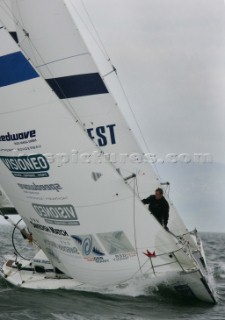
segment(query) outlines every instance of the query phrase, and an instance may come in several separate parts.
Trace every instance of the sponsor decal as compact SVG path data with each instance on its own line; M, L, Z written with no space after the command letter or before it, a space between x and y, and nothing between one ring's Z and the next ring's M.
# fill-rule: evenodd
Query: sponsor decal
M68 204L62 205L47 205L37 204L33 203L32 205L37 214L46 220L44 221L50 224L71 225L80 225L75 209L72 205Z
M108 145L109 143L113 145L114 144L116 144L115 132L114 127L115 129L116 124L110 124L110 125L95 127L97 128L88 128L87 131L88 134L91 139L96 141L97 144L101 147Z
M49 201L49 200L52 201L64 201L68 199L68 197L66 196L60 196L56 197L46 197L46 200Z
M93 260L97 263L105 263L109 262L109 259L106 259L102 257L94 257Z
M116 254L113 259L113 261L121 261L128 260L128 259L133 257L137 255L134 253L133 254L131 253L125 254L127 253L122 253L124 254Z
M101 173L97 172L92 172L92 177L94 181L96 181L103 175Z
M148 251L150 250L146 250L146 254L144 251L143 254L150 258L155 257L156 257L156 252L155 251L153 252Z
M97 263L102 263L109 262L109 259L106 259L104 258L105 254L95 239L93 235L72 235L71 237L73 238L81 252L84 258L88 261L93 261Z
M45 197L45 200L48 201L65 201L69 198L65 196L60 196L58 197ZM43 199L43 197L34 195L26 195L27 199L31 199L33 201L42 201Z
M44 238L44 243L49 247L57 249L61 251L66 254L72 255L76 254L74 255L80 255L79 251L78 250L75 246L72 246L72 247L67 244L56 243L56 242L51 240L45 239Z
M28 178L34 178L47 177L50 175L46 172L49 170L49 165L46 158L41 154L36 154L34 155L26 156L10 157L0 156L1 161L3 162L6 167L10 170L15 177Z
M36 264L51 264L49 260L35 259L33 259L33 263Z
M50 227L36 223L32 222L30 222L31 224L34 228L39 230L42 231L50 233L57 235L65 236L69 236L66 230L58 229L56 229L52 227Z
M62 188L63 189L60 185L61 184L56 183L54 184L50 184L38 185L34 183L30 184L24 184L18 183L18 186L23 190L28 191L26 190L33 191L55 191L59 192Z
M31 131L27 131L18 133L14 133L6 132L8 133L4 135L0 135L0 141L14 141L21 140L32 139L36 137L36 130L29 130Z

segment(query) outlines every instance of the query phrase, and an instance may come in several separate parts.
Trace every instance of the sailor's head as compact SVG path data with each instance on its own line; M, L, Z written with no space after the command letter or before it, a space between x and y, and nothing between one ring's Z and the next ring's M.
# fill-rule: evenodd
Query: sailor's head
M162 198L163 196L163 189L159 188L158 187L155 191L155 198L158 200Z

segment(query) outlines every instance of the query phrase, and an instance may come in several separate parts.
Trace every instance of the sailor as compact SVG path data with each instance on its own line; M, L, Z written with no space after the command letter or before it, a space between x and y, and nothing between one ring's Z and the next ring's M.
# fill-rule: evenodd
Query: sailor
M161 188L157 188L155 191L155 195L151 195L147 198L142 200L143 203L145 204L149 204L149 210L159 222L167 231L169 230L167 226L168 221L169 217L169 205L167 201L163 195L163 191Z

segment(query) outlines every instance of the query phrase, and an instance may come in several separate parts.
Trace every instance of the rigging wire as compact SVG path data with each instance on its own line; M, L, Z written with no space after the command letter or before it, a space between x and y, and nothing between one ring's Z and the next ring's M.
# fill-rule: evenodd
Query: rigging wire
M135 211L136 199L135 200L136 195L139 193L138 191L138 187L137 180L135 177L134 181L133 194L133 216L134 228L135 248L137 253L137 257L139 265L140 270L142 273L143 275L142 267L141 265L137 247L136 228L136 209ZM119 78L117 74L118 81L123 91L131 111L132 111L133 116L141 134L142 138L145 143L146 147L148 148L147 142L146 141L143 135L140 127L134 113L131 105L125 91ZM29 36L26 35L26 37L30 43L36 51L38 55L39 55L41 60L45 63L45 62L41 55L29 37ZM72 110L62 101L65 106L70 112L72 115L74 119L75 117L76 122L78 121L75 116ZM52 74L50 70L48 68L49 73ZM83 127L82 123L80 123L82 127L83 129ZM70 104L68 98L68 104ZM24 27L22 30L23 30L24 33ZM136 193L136 188L137 190L137 194ZM70 107L72 107L71 104ZM61 90L60 86L59 87Z
M69 112L74 119L76 123L78 123L83 131L87 131L86 130L81 120L78 115L73 108L69 100L64 93L63 89L60 86L56 80L55 81L55 82L61 92L65 97L65 99L61 100L61 101L65 107ZM25 30L24 26L20 24L20 23L12 12L12 15L15 19L14 23L23 31L27 40L32 48L37 54L42 62L46 67L46 68L51 76L52 74L52 76L54 80L54 76L53 74L49 68L47 63L44 60L41 54L36 47L29 36L29 33ZM96 148L98 148L98 149L101 154L105 154L104 153L100 147L98 146L96 142L92 140L92 141ZM113 168L118 174L117 169L114 164L110 162L112 168ZM23 52L25 53L29 60L30 60L29 55L23 48ZM45 79L44 75L39 71L42 76L43 79ZM21 20L23 24L22 18L21 16ZM65 101L66 99L67 103L66 105ZM22 15L19 12L20 16ZM77 14L80 16L78 12ZM35 57L34 53L33 56ZM77 12L76 8L75 9ZM84 24L83 20L82 21ZM37 65L37 60L36 63Z
M16 224L14 227L12 234L12 244L15 251L15 253L18 257L18 255L23 259L29 261L30 259L23 257L18 251L15 245L14 240L14 235L17 228L19 224L23 219L21 218Z
M141 270L142 275L143 273L140 260L139 255L139 253L137 247L137 242L136 225L136 209L135 211L136 203L136 193L135 189L136 183L136 177L134 177L133 180L133 220L134 236L135 248L137 256L139 267L140 272Z
M51 71L48 67L48 63L45 62L41 54L36 47L30 38L28 33L21 24L15 16L10 8L6 3L5 0L3 1L10 12L11 16L8 14L13 21L24 33L27 40L30 46L37 65L38 65L34 52L35 51L41 60L48 71L54 79L54 76ZM97 37L98 41L96 39L93 34L88 27L77 10L73 3L71 4L76 12L92 37L106 58L111 64L111 61L102 41L97 31L85 5L83 0L81 0L82 5ZM133 111L131 104L127 96L124 88L116 72L115 73L117 77L118 82L123 92L124 96L131 111L136 124L138 128L145 145L147 149L149 149L146 141L142 133L142 131ZM85 132L85 129L81 120L78 115L72 107L70 103L69 99L66 98L68 105L63 101L62 101L64 105L73 117L79 124ZM59 85L55 79L56 84L61 92L65 96L63 89ZM22 22L23 23L21 14L18 9L19 14ZM29 60L29 55L23 50L28 58ZM96 147L99 146L93 141ZM116 71L114 67L113 66L113 71ZM40 73L44 79L42 72ZM99 42L102 46L100 48ZM102 154L102 150L99 148L101 151ZM69 109L68 107L69 104Z
M77 11L73 4L74 9L80 18L82 22L87 29L92 38L96 43L100 50L103 54L112 67L112 71L107 73L106 75L102 76L103 78L113 73L115 73L117 80L129 108L132 116L137 127L147 152L149 152L150 148L148 143L144 136L144 135L137 119L132 105L120 78L117 72L117 70L114 66L101 38L89 13L87 7L84 2L84 0L80 0L86 14L95 33L98 40L98 42L83 19ZM152 163L152 167L156 176L157 181L161 181L161 179L159 171L155 163ZM170 184L167 189L165 191L167 195L168 199L171 203L172 206L172 202L169 195L170 191ZM99 42L101 44L101 48L99 44Z
M111 60L98 32L83 0L80 0L83 8L96 36L96 38L82 17L79 13L74 3L70 1L70 2L76 13L97 45L99 49L113 68L112 72L108 73L107 75L113 72L115 72L119 85L123 93L124 97L131 112L146 149L148 151L150 149L146 140L143 134L140 126L137 120L131 104L122 83L117 73L115 68L111 62ZM36 64L39 68L34 52L34 49L42 61L44 66L47 68L49 73L54 76L50 70L47 66L50 63L46 63L28 35L28 34L24 28L24 26L20 24L19 20L16 17L10 7L6 2L6 0L2 0L5 5L11 14L8 13L2 8L7 14L12 21L25 33L25 37L29 40L30 47L33 52L33 56L36 60ZM85 130L83 123L75 111L70 103L68 98L66 98L67 102L69 106L69 110L73 117L75 116L75 120L80 123L81 127ZM160 180L160 176L157 168L154 163L152 165L159 180ZM55 79L55 82L62 94L65 96L63 90ZM19 8L18 7L18 12L21 18L22 24L24 24L22 18ZM23 50L29 59L30 56ZM41 71L39 71L43 78L44 78ZM65 106L65 102L63 101L63 102Z
M25 34L25 36L27 39L33 52L33 55L35 58L34 49L38 55L48 71L53 77L54 79L54 76L46 63L43 58L41 54L37 49L32 41L29 37L29 35L24 28L16 18L12 11L6 3L5 0L3 0L8 9L11 13L11 16L15 19L14 22ZM145 145L147 149L149 149L146 141L142 133L142 131L137 120L133 111L132 107L121 81L119 77L115 71L116 77L117 75L118 82L123 92L128 105L132 113L133 117L141 135ZM81 128L85 131L85 129L81 120L78 115L72 107L70 103L69 99L64 99L67 100L68 105L63 101L62 101L64 105L69 112L77 123L79 124ZM81 0L82 4L94 30L97 35L97 37L101 40L100 36L99 36L92 20L91 19L83 0ZM107 58L107 59L110 63L111 61L103 43L100 41L103 48L104 48L104 53ZM137 181L135 178L137 191L136 197L137 195L139 198L139 194ZM93 140L94 145L103 153L101 149ZM62 93L64 94L62 89L56 81L56 83ZM114 165L111 162L112 168L116 169ZM93 38L97 44L97 40L93 37ZM19 12L20 16L22 21L21 13ZM157 172L157 176L159 177L159 173ZM154 165L154 169L157 170L157 169ZM28 57L29 58L29 54L26 54ZM90 30L88 29L88 30L90 34ZM100 46L98 45L98 46L100 50ZM132 189L131 185L129 187ZM43 74L40 71L41 75ZM77 11L75 7L76 13ZM37 65L37 60L36 63Z
M90 29L89 27L82 17L74 3L75 2L70 1L71 5L73 8L77 15L80 19L82 23L85 27L89 33L91 37L97 45L99 49L108 62L110 62L111 61L109 56L100 37L97 32L96 28L95 28L93 23L83 2L82 4L89 20L94 31L95 35L93 33Z
M29 42L33 47L39 56L42 61L44 66L48 69L49 73L53 75L51 76L54 76L51 72L48 67L48 64L46 63L45 62L41 55L35 46L30 38L29 39L28 32L25 36ZM12 14L15 20L12 21L24 32L25 28L21 25L20 24L18 20L16 20L15 16ZM79 122L75 117L76 122L77 122L81 125L82 129L84 129L83 125L80 119L79 118ZM93 142L98 149L99 149L102 155L103 152L99 146L93 141ZM116 170L117 173L116 167L110 161L111 166ZM63 94L63 90L60 87L56 81L56 83L57 85L62 92ZM74 115L73 112L69 109L69 111L72 115L74 119ZM23 50L24 52L28 58L29 60L29 55L26 53L24 49ZM97 203L99 204L94 204L96 205L103 205L106 203ZM120 200L116 200L116 202L124 200L125 199L118 199ZM93 204L91 205L84 206L86 207L93 206ZM65 103L64 104L64 106L66 107L67 111L68 109ZM43 78L44 78L41 72L40 72ZM70 105L69 99L67 99L69 103ZM111 202L115 202L115 200ZM72 107L71 104L70 106Z
M91 24L96 35L99 42L100 43L103 50L108 61L111 61L110 57L100 36L93 22L85 4L83 0L81 0L81 3L88 18Z
M18 14L20 18L21 22L21 24L23 27L22 32L23 30L24 36L24 38L19 42L19 46L24 40L29 39L29 33L26 31L22 15L18 3L15 4L17 4L17 8ZM35 51L38 51L34 49L37 49L32 45L31 41L27 41L27 42L29 46L34 59L35 65L37 65L38 64L36 54L35 56Z
M32 41L29 36L29 33L25 30L24 26L20 24L20 23L13 13L11 9L7 6L11 13L12 13L12 17L14 18L13 22L25 33L25 36L30 44L36 52L43 64L44 66L45 64L47 71L48 69L49 74L51 74L54 80L54 76L49 68L47 63L44 60L41 54L37 49ZM78 123L83 131L87 131L86 130L80 118L76 112L73 108L69 100L65 95L63 90L60 86L56 80L55 81L55 82L61 92L65 97L65 99L61 100L61 101L65 107L71 115L75 121L77 123ZM98 148L99 152L102 154L104 153L94 140L92 140L92 141L96 148ZM28 58L28 60L30 60L29 56L23 48L23 51ZM110 163L114 170L118 173L115 166L111 163ZM39 71L43 79L45 79L41 71ZM66 105L65 101L66 99L67 103ZM77 14L80 16L78 12Z
M137 177L138 176L136 172L135 182L136 184L136 188L137 192L136 193L139 198L140 198L139 190L138 186L138 182Z
M76 13L79 17L89 33L97 45L99 49L113 68L112 72L115 71L118 81L130 110L140 133L143 141L147 150L149 150L148 144L144 137L143 133L133 111L132 107L127 95L114 66L112 65L111 60L107 51L95 26L85 5L83 0L81 0L82 5L87 16L96 35L96 38L82 17L79 13L73 2L70 2L74 9ZM41 60L48 71L54 79L54 76L48 67L48 63L46 63L32 41L29 37L29 35L22 24L18 20L11 9L7 4L5 0L2 0L8 9L11 15L10 17L13 21L25 34L25 38L27 38L28 42L33 53L33 57L34 57L36 61L36 65L38 65L34 52L35 51ZM76 112L73 108L68 98L64 97L66 98L62 101L69 111L74 118L75 116L75 121L79 123L83 130L85 130L83 123L80 118ZM65 94L60 86L56 80L55 81L56 85L65 97ZM158 177L159 175L157 168L153 165L155 170ZM22 17L18 7L18 11L22 22L23 23ZM66 104L65 99L70 107L68 108ZM29 55L23 50L29 59ZM39 71L43 78L44 78L41 71Z
M94 37L92 31L91 33L90 29L84 21L84 20L78 12L74 5L75 4L72 4L77 13L85 27L86 27L91 36L96 43L99 48L105 56L107 60L111 65L113 70L110 72L104 75L103 78L107 76L112 73L115 73L116 76L120 87L124 96L126 102L131 112L133 118L137 127L147 152L150 150L149 146L146 139L145 138L140 125L136 117L134 112L133 107L130 101L118 74L116 69L112 63L109 55L103 42L102 41L100 36L89 13L87 8L84 2L84 0L80 0L85 12L96 35L96 37ZM160 180L160 175L157 167L153 162L152 167L154 168L156 176L157 176L158 180ZM100 47L99 42L101 44L102 50Z
M36 53L42 62L42 64L46 66L46 68L49 73L53 78L54 79L54 76L48 66L48 63L45 62L41 54L36 47L29 36L29 34L25 28L23 24L23 22L21 14L19 8L17 8L18 13L19 13L22 24L19 21L14 14L12 9L6 4L5 0L3 0L4 3L8 9L11 15L12 16L9 15L10 18L20 30L24 33L25 37L20 42L20 43L26 39L29 41L27 41L30 46L32 53L33 56L37 65L38 65L37 60L35 53L36 51ZM61 88L56 80L54 80L55 82L65 99L61 100L61 101L70 113L75 120L75 121L79 123L83 130L85 130L82 122L75 110L73 109L71 104L69 100L66 96L62 88ZM25 54L30 61L30 59L29 55L23 48L22 50ZM39 72L44 80L45 78L40 70L39 71ZM66 105L65 101L66 99L67 103Z
M0 3L0 6L1 10L5 12L5 13L9 18L10 20L14 22L11 15L10 16L9 11L8 13L5 7L3 7ZM1 20L3 19L0 19L2 24L4 25L3 21Z

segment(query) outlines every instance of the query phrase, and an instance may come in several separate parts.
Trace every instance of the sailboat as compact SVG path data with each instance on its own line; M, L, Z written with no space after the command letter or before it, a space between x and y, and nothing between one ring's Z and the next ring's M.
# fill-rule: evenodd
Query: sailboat
M1 274L11 284L25 288L42 289L86 287L105 288L112 286L124 286L132 279L144 279L151 286L155 278L166 280L171 288L177 292L212 303L216 302L214 292L209 280L207 267L201 240L196 231L189 232L167 195L166 197L170 205L169 231L164 228L148 210L141 200L163 184L156 175L148 156L139 145L131 129L125 121L115 88L117 76L116 70L108 60L101 65L102 55L88 38L88 32L82 34L82 22L74 0L12 0L11 5L3 9L10 11L15 27L12 38L6 25L0 24L0 177L2 186L26 225L33 239L40 249L33 259L27 260L17 255L6 262L1 269Z

